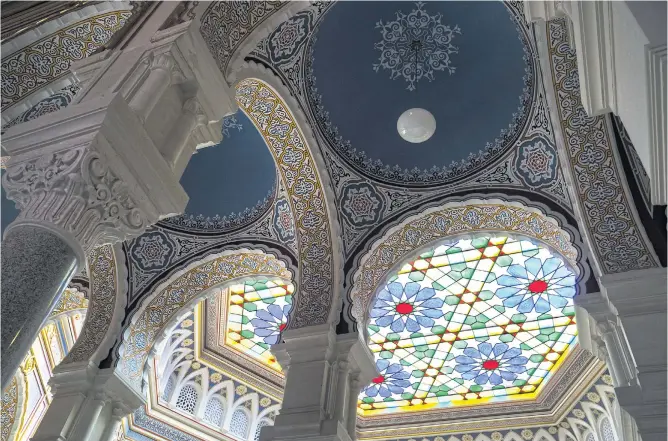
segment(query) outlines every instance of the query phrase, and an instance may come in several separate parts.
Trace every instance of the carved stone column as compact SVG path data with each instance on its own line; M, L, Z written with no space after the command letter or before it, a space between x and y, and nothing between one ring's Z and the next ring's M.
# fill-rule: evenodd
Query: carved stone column
M121 241L139 234L160 218L182 212L187 202L187 197L174 175L120 94L110 94L11 128L3 138L3 145L11 156L2 181L8 198L15 202L20 211L18 218L6 229L2 245L2 380L3 386L13 373L73 274L85 265L85 253L96 245Z
M355 439L355 428L357 400L361 387L369 383L377 374L372 355L356 333L337 336L331 326L323 325L287 331L283 337L286 342L272 347L272 352L286 372L286 383L281 411L273 426L263 428L260 437L261 441L298 440L346 441Z
M585 309L589 316L578 314L578 330L583 330L579 340L588 349L587 344L603 341L606 349L597 355L604 355L614 382L618 399L623 410L633 417L643 441L666 439L666 370L666 301L667 295L665 269L659 268L604 276L599 281L602 293L590 293L576 297L575 301L578 306ZM588 334L581 320L582 315L586 320L595 319L595 326L591 327L592 331ZM625 426L636 427L626 421Z
M53 394L53 400L31 441L105 441L112 440L118 430L121 420L143 404L142 398L138 395L114 374L112 369L100 370L93 366L68 365L67 370L57 368L50 382Z
M636 421L642 441L665 440L668 434L666 406L667 384L667 304L668 294L666 268L655 268L646 270L632 271L620 274L603 276L599 282L602 289L615 307L624 331L624 342L632 354L637 380L626 386L616 387L616 393L620 404Z
M117 45L78 62L71 68L81 80L82 90L68 108L10 128L3 138L3 146L11 157L2 181L9 199L14 200L21 212L17 220L6 229L2 247L2 388L7 383L73 274L85 265L85 253L95 246L125 240L139 234L161 218L182 213L188 198L178 182L196 146L220 142L220 120L235 109L235 99L199 33L199 21L174 20L174 12L180 9L177 2L146 3L138 18L117 41Z

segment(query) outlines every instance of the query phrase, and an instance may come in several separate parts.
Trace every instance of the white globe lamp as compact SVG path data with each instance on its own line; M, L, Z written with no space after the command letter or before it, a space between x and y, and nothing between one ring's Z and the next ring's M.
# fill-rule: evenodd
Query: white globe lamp
M433 115L425 109L421 108L412 108L404 112L399 118L397 122L397 129L401 137L405 140L412 143L421 143L427 141L434 134L436 127L436 121Z

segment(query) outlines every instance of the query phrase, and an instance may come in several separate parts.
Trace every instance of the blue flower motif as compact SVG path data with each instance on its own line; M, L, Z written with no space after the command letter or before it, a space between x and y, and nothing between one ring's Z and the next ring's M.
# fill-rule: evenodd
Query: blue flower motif
M393 394L402 394L406 388L412 384L408 380L410 376L409 372L404 371L402 366L397 363L391 363L385 359L379 359L376 363L380 375L372 380L372 384L365 389L363 393L370 397L375 397L379 395L383 398L389 397Z
M552 257L543 261L539 258L534 257L526 260L525 265L515 264L508 266L509 275L500 276L497 281L502 287L495 292L498 297L504 299L503 305L507 307L516 307L520 313L528 313L535 309L536 313L546 313L552 308L563 308L576 294L575 285L576 281L575 276L563 263L560 259Z
M423 328L429 328L435 325L434 319L442 317L444 313L441 309L444 303L443 299L435 297L436 293L433 288L421 288L420 284L413 282L409 282L405 286L398 282L391 282L378 295L370 313L371 318L375 319L375 325L382 327L389 327L394 332L400 332L406 329L411 332L416 332Z
M526 365L529 361L527 357L521 356L522 351L518 348L510 348L506 343L497 343L493 346L489 343L484 343L478 344L477 348L469 347L463 350L463 354L455 357L456 365L455 370L462 374L462 378L466 380L474 380L475 384L482 385L489 383L494 386L502 384L503 381L514 381L519 374L526 371Z
M256 311L256 317L249 322L254 326L254 333L258 336L263 338L265 344L272 345L277 343L281 332L284 328L288 317L289 312L292 306L291 304L285 305L282 307L274 304L267 306L267 310L260 310Z

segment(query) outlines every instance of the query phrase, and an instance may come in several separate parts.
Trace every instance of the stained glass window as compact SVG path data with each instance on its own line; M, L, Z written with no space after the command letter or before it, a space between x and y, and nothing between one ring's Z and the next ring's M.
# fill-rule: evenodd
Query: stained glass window
M252 357L260 360L276 370L281 369L269 350L272 345L278 342L281 333L287 325L288 315L292 307L292 295L294 291L294 285L278 280L269 281L265 280L230 286L229 291L229 305L226 340L228 345Z
M526 240L503 237L484 237L448 242L404 265L380 291L371 306L369 323L370 349L374 354L380 375L361 392L359 405L364 414L412 408L468 404L532 396L556 368L575 340L576 332L573 301L576 291L576 277L563 261L545 248Z

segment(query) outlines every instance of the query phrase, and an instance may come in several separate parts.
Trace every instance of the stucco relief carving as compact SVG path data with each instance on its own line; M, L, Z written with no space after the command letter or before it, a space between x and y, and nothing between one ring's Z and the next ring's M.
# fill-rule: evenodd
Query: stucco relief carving
M24 221L54 224L73 235L86 251L99 244L121 241L141 233L148 224L147 214L142 212L129 193L127 184L114 174L101 155L85 146L78 146L62 151L48 154L13 164L11 159L2 180L8 199L14 201L20 213L16 222Z

